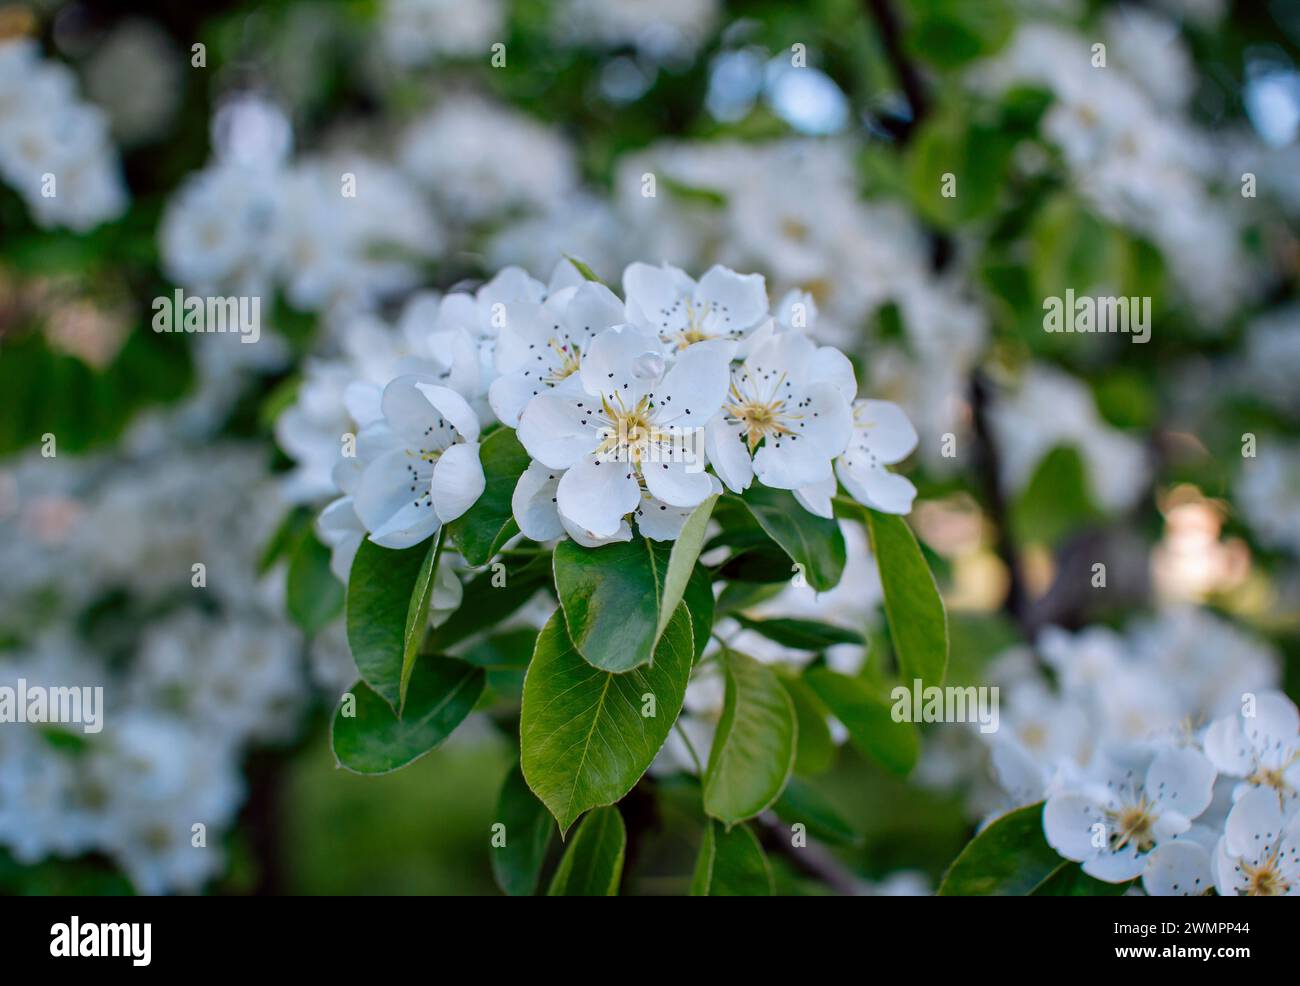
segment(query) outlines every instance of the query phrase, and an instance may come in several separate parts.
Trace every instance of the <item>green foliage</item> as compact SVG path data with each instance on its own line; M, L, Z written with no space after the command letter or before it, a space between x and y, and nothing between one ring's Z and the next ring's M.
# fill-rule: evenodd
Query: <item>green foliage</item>
M938 895L1025 895L1034 891L1054 876L1065 864L1043 836L1042 815L1043 804L1039 803L1011 811L990 823L954 860L938 890Z
M330 569L330 553L309 530L302 534L290 558L286 587L286 606L290 616L307 635L314 634L343 612L345 589Z
M657 646L652 665L617 675L594 667L579 654L567 632L562 614L557 610L541 633L525 680L520 723L521 764L528 785L554 815L563 833L584 810L616 802L634 786L661 748L681 708L694 654L689 613L681 606Z
M511 505L512 496L520 475L526 470L530 460L512 429L502 427L490 432L480 446L480 457L486 480L485 491L464 515L447 525L460 553L470 565L481 566L491 560L518 531Z
M779 796L794 767L797 727L793 702L773 670L745 655L727 649L719 657L725 673L724 709L716 731L703 781L704 811L729 826L755 816L770 806Z
M622 873L626 844L626 829L617 807L594 808L584 818L573 839L567 847L549 887L548 896L617 896Z
M756 483L746 490L741 500L767 536L779 546L793 564L785 569L785 579L800 572L811 587L819 591L829 590L838 583L846 561L846 550L842 534L835 520L819 517L803 509L790 492L769 488Z
M772 896L775 891L772 873L758 840L748 826L741 824L728 829L710 820L706 825L690 889L691 896Z
M919 753L919 740L915 725L907 721L895 722L891 713L891 703L879 695L868 682L833 672L823 667L811 667L802 678L821 702L845 727L854 746L892 772L901 775L909 773L915 764Z
M491 860L493 875L501 890L510 896L525 896L534 894L554 831L551 815L526 784L521 769L516 765L508 774L501 788L496 814L497 822L504 827L505 845L492 845Z
M484 672L480 668L449 658L424 658L415 665L402 715L398 716L389 702L363 682L358 682L350 693L344 695L335 711L332 729L332 744L338 764L357 773L370 774L387 773L409 764L442 743L475 706L484 684ZM348 715L349 697L355 697L354 715Z

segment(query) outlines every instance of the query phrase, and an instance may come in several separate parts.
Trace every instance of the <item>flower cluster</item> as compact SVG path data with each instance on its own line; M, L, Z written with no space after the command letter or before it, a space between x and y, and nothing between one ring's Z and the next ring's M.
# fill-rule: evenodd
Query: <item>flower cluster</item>
M1215 888L1220 895L1300 895L1300 717L1294 704L1277 690L1276 661L1269 652L1227 624L1196 610L1177 610L1126 635L1095 627L1073 635L1051 628L1038 639L1038 652L1057 677L1055 690L1033 671L1024 652L1009 653L998 665L998 677L1008 684L1002 730L988 738L995 772L1010 800L1020 805L1044 800L1043 826L1048 842L1065 858L1078 861L1088 875L1114 884L1139 879L1151 895L1197 895Z
M65 226L81 233L121 215L127 204L127 195L115 149L110 145L108 120L102 111L78 99L75 75L63 65L42 59L37 45L28 39L0 39L0 177L21 194L36 221L43 227Z
M623 273L624 298L563 261L547 285L509 267L472 294L416 295L393 330L367 319L350 338L366 340L347 359L315 364L297 401L280 420L280 444L297 460L299 486L311 497L329 481L343 494L325 509L319 529L335 550L336 570L343 576L363 536L387 548L412 547L468 511L486 487L479 442L487 428L512 427L531 461L514 488L513 514L525 537L544 542L567 535L588 547L632 538L634 527L650 540L674 540L693 509L725 488L741 494L753 483L792 492L804 509L828 518L839 485L861 503L886 512L908 513L915 493L911 482L887 469L912 453L918 437L903 411L888 402L858 398L854 368L842 351L815 343L808 331L811 304L792 295L771 311L763 278L714 266L697 281L675 267L633 263ZM354 454L342 451L350 427L357 428Z

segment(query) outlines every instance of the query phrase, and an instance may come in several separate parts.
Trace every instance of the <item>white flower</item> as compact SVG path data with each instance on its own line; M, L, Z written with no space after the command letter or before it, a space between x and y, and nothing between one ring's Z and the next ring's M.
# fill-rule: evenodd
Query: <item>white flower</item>
M479 423L477 415L461 395L431 378L407 374L387 384L382 399L383 423L366 430L358 439L358 447L366 446L368 462L360 478L352 506L375 543L392 548L411 547L435 533L442 524L458 518L475 503L485 487L485 478L479 456Z
M1300 896L1300 813L1285 821L1276 793L1266 788L1255 788L1242 796L1229 813L1224 833L1218 844L1214 859L1216 889L1220 895L1269 896Z
M853 403L853 433L846 450L836 462L836 475L852 497L864 505L883 512L902 514L910 512L916 489L909 480L884 468L902 461L917 447L918 435L906 415L896 404L880 400L862 399Z
M1205 754L1221 773L1245 780L1234 790L1234 800L1239 800L1253 788L1265 789L1279 799L1289 815L1296 806L1300 793L1300 717L1294 704L1284 695L1274 692L1257 695L1252 716L1245 716L1242 711L1210 723L1204 738Z
M1142 773L1139 764L1117 763L1102 756L1085 776L1047 799L1042 820L1047 840L1062 856L1082 863L1084 872L1096 878L1117 884L1140 876L1154 847L1188 831L1191 824L1210 804L1215 773L1213 765L1197 750L1184 748L1160 750Z
M495 356L496 369L501 374L489 387L489 400L496 416L508 426L517 428L521 412L532 398L549 389L559 387L571 392L581 392L581 382L578 372L583 354L598 333L623 321L623 306L617 297L604 286L594 282L585 282L578 286L562 289L552 294L543 302L519 302L506 305L504 323L499 331Z
M856 381L849 359L831 346L817 347L806 335L793 331L774 333L758 344L741 365L732 370L729 390L721 412L710 421L706 431L708 458L726 485L738 493L746 489L755 475L765 486L793 490L819 483L833 482L833 460L845 450L853 431L853 417L849 404L856 392Z
M641 506L643 490L667 505L689 509L703 501L714 490L712 478L703 471L703 461L685 445L720 407L727 385L727 356L714 346L695 346L683 352L671 366L664 358L657 338L628 325L605 330L593 340L579 370L582 391L551 390L532 399L522 413L517 436L531 456L552 470L565 470L556 485L556 503L562 517L600 539L617 536L626 516Z
M628 321L638 327L657 334L665 346L671 349L683 349L695 343L713 340L742 340L768 317L768 304L764 278L757 274L741 275L721 266L713 266L697 283L681 270L668 264L657 268L643 263L633 263L624 271L623 280Z

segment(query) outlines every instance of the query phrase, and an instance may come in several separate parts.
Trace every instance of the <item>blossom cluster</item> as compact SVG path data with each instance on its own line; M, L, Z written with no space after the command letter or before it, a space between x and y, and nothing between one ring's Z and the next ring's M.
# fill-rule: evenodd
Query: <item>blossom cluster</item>
M116 152L109 139L109 122L103 111L79 99L75 75L64 65L43 59L35 42L27 39L0 39L0 177L23 197L36 222L43 227L63 226L81 233L123 214L128 198Z
M1037 651L1057 681L1053 689L1024 650L1007 654L994 669L1004 686L1003 729L987 738L996 775L1008 800L1016 805L1044 801L1043 826L1048 841L1063 857L1080 862L1086 874L1110 883L1138 880L1149 895L1198 895L1214 889L1221 895L1300 895L1300 713L1278 689L1277 661L1269 650L1227 623L1198 610L1174 610L1125 634L1095 626L1074 635L1051 627L1039 636Z
M909 512L916 489L887 467L909 456L918 437L903 411L888 402L858 398L854 366L838 348L817 345L808 330L816 311L810 299L791 294L771 309L763 278L714 266L697 281L678 268L634 263L623 274L624 298L564 261L547 285L509 267L475 292L412 298L394 330L367 320L348 336L355 341L352 359L315 364L297 402L279 421L280 444L298 463L294 483L310 497L331 483L343 494L326 508L320 523L342 577L363 535L386 548L409 548L467 512L486 487L479 445L487 428L512 427L531 461L514 490L513 513L524 536L541 542L567 536L589 547L632 538L633 526L651 540L675 540L691 510L724 488L740 494L753 483L790 491L806 510L829 519L838 484L860 503L895 514ZM354 455L342 451L349 423L357 428Z

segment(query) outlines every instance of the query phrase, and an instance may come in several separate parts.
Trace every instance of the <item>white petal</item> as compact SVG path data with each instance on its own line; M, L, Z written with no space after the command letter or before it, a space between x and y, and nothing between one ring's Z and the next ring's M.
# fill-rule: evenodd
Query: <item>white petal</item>
M749 485L753 477L751 458L740 425L727 422L724 416L719 414L714 416L706 427L705 437L707 457L721 479L733 492L743 492Z
M1145 789L1147 796L1159 804L1162 810L1176 810L1188 819L1195 819L1209 806L1216 772L1212 763L1199 751L1188 748L1162 750L1154 759L1147 771Z
M723 266L714 266L703 275L696 289L696 298L707 305L710 311L712 327L716 334L739 334L754 325L767 314L768 300L764 277L758 274L741 275Z
M1232 776L1243 777L1251 773L1254 765L1249 742L1240 729L1241 720L1237 714L1216 720L1207 728L1203 742L1205 754L1218 770Z
M411 448L442 449L454 439L454 425L444 419L440 422L440 415L420 389L420 385L427 385L433 382L432 378L407 374L395 378L385 386L381 400L381 407L385 421L395 434Z
M695 286L694 281L681 270L666 264L659 268L638 262L630 265L624 270L623 283L627 314L630 321L644 328L651 328L657 333L669 334L680 331L686 326L687 316L683 299L690 296Z
M616 534L625 516L636 508L640 501L640 488L629 463L614 461L602 462L593 456L588 456L569 469L561 479L557 491L558 509L564 518L598 538L610 537Z
M681 427L704 427L720 408L730 383L730 372L725 348L709 344L699 344L684 350L659 383L651 388L654 394L655 420L660 423L673 423Z
M860 468L856 470L847 469L842 458L836 463L836 473L850 495L860 503L883 512L898 514L906 514L910 512L916 491L910 480L881 468Z
M464 514L478 500L485 488L485 477L479 454L479 445L476 441L452 445L442 454L434 465L431 487L434 507L443 523L448 523Z
M564 532L556 503L560 472L549 468L542 463L535 461L521 474L512 497L512 512L524 536L539 542L551 540L562 536Z
M853 408L856 435L850 445L855 448L861 447L884 464L893 464L907 457L916 447L918 440L916 431L904 412L895 404L884 401L865 399L854 403Z
M851 405L857 395L857 381L852 363L844 353L832 346L821 346L815 353L809 363L807 380L809 384L824 382L833 384Z
M553 392L542 394L531 400L521 414L517 436L530 455L553 469L566 469L594 450L600 442L599 423L593 412L593 399L589 397L575 400Z
M688 508L696 506L709 496L713 489L713 478L699 467L693 468L685 462L644 462L641 468L648 490L655 497L673 506Z
M1238 800L1229 813L1225 826L1226 851L1230 856L1242 858L1253 865L1268 857L1281 836L1283 825L1283 818L1276 794L1269 788L1254 788L1246 793Z
M476 441L479 436L479 422L478 417L463 396L454 390L444 386L420 382L415 385L442 418L450 423L462 437L469 441Z
M1130 845L1117 852L1106 852L1085 861L1082 865L1083 872L1095 878L1109 883L1121 883L1138 877L1144 870L1146 863L1145 857L1139 854L1134 846Z
M656 338L632 326L625 325L604 330L593 339L582 361L580 372L583 385L588 394L604 396L611 404L631 407L660 381L654 371L654 356L662 352L662 347Z
M561 521L566 531L573 540L584 547L593 548L602 546L610 543L631 541L632 536L632 529L627 520L621 521L618 529L614 534L602 537L570 521L561 514Z
M489 389L489 403L496 417L505 425L512 428L518 428L521 414L529 401L550 389L537 378L524 376L522 372L512 372L501 376L492 382Z
M1044 834L1049 844L1061 855L1071 860L1080 861L1090 859L1102 851L1093 844L1094 826L1099 823L1105 825L1105 815L1093 799L1077 793L1059 793L1048 798L1044 807L1043 816Z
M411 458L405 451L397 450L380 456L365 468L353 500L354 509L375 542L386 547L403 548L419 543L439 526L438 518L430 502L429 467Z
M795 498L805 509L814 514L829 519L834 518L832 500L836 492L837 487L834 477L830 476L822 482L807 485L794 491Z
M624 323L624 305L606 286L593 282L583 282L576 290L564 310L563 321L570 337L582 344L605 329Z

